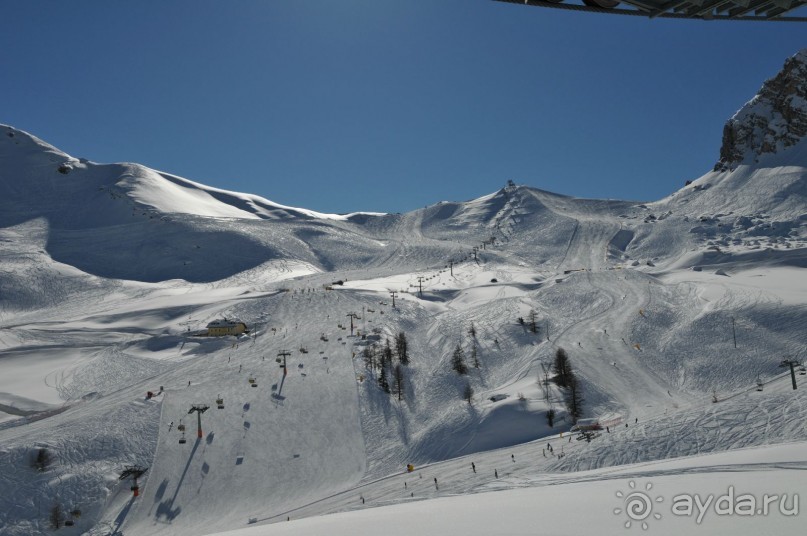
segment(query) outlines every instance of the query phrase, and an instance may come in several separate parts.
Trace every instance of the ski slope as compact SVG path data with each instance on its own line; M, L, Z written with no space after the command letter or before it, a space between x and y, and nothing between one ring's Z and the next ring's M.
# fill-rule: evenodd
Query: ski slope
M733 485L761 494L779 481L778 493L804 492L805 376L798 372L795 392L780 361L803 360L807 304L807 147L804 140L708 174L658 202L578 199L512 184L488 195L464 202L443 202L405 214L360 213L333 216L285 206L251 195L219 190L135 164L101 164L73 157L22 131L3 125L0 141L0 393L0 534L12 536L49 533L53 507L74 523L59 534L112 535L258 534L363 532L382 522L391 531L476 534L495 532L530 533L542 522L559 534L575 534L618 521L607 501L636 478L704 494ZM565 391L551 381L553 357L563 347L582 386L585 415L620 424L587 442L570 436ZM378 368L368 367L363 354L404 332L410 349L401 397L380 390ZM745 519L715 517L697 529L708 532L799 534L788 516ZM239 317L251 331L238 337L201 337L209 321ZM119 477L126 465L144 466L137 498ZM693 521L664 517L660 533L691 529ZM468 375L457 375L450 366L457 346L465 353ZM52 459L39 471L31 461L43 448ZM199 438L193 405L205 406ZM286 354L287 375L275 359Z

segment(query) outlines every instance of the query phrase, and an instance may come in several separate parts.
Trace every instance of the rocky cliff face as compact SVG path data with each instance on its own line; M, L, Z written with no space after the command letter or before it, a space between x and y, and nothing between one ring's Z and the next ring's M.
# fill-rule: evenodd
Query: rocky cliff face
M722 145L719 160L715 166L715 171L722 171L732 169L747 158L754 158L766 153L775 153L794 145L807 135L807 49L803 49L785 62L783 69L773 78L765 82L757 95L734 115L724 126Z

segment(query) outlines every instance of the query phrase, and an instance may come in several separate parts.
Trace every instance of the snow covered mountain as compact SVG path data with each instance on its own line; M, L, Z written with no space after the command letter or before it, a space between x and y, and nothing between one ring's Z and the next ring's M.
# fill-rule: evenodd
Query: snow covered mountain
M724 170L748 159L758 160L760 155L780 152L802 141L807 134L807 48L787 60L782 71L773 78L765 82L757 95L734 115L724 126L723 143L720 152L720 158L714 170Z
M47 533L51 517L73 523L59 530L67 534L206 534L258 524L414 500L534 485L549 475L684 456L807 439L807 404L779 364L783 358L803 359L807 304L807 232L806 51L800 52L729 122L719 167L657 202L579 199L512 184L476 200L440 203L405 214L363 213L332 215L283 206L256 196L220 190L134 164L100 164L68 155L25 132L3 125L0 140L0 474L0 535ZM620 424L590 442L569 440L568 392L547 379L558 348L566 349L583 391L585 416ZM381 375L391 384L396 367L373 360L401 331L407 335L410 363L401 365L401 394L383 392ZM198 337L209 321L239 317L251 328L248 336ZM147 466L136 500L118 478L125 465ZM463 376L452 370L452 358L459 346L470 368ZM198 434L192 405L207 405ZM788 450L788 468L807 464ZM561 449L546 455L547 440ZM275 361L287 358L287 375ZM418 471L400 474L410 462Z

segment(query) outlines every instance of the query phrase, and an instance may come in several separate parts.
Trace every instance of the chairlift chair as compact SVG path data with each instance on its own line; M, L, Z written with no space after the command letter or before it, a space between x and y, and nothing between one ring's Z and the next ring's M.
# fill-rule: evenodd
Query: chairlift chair
M223 399L220 395L216 400L217 408L220 409L224 409L224 404Z
M183 432L181 437L179 440L179 444L183 444L187 443L184 432Z
M181 421L177 427L178 431L185 433L184 432L186 428L185 423L184 425Z

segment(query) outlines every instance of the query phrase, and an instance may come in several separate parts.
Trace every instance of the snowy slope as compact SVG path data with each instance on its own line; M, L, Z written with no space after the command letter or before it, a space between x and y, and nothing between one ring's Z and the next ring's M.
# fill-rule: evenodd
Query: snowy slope
M72 157L22 131L3 126L0 143L0 283L0 534L44 534L52 506L83 511L62 534L199 534L359 508L420 499L580 479L604 481L610 473L576 474L626 464L805 440L803 389L792 392L779 364L784 357L803 359L807 304L807 148L803 139L705 176L658 202L578 199L513 184L473 201L441 203L405 214L328 215L281 206L259 197L219 190L134 164L98 164ZM546 378L557 349L565 348L584 389L584 415L628 423L589 442L563 439L562 457L543 456L546 440L561 448L559 433L570 428L562 389ZM379 369L366 366L363 353L405 331L410 351L401 400L379 389ZM238 317L251 328L248 336L216 338L196 336L209 321ZM147 465L137 500L118 478L125 464ZM480 365L461 377L450 368L451 355L459 344L469 363L475 350ZM399 506L379 518L454 508L441 503ZM754 450L766 465L759 474L768 479L779 450ZM41 447L52 453L52 462L40 473L29 462ZM211 405L202 417L202 437L197 439L192 404ZM538 488L511 502L551 499ZM457 501L456 512L480 507L477 497ZM319 531L323 520L281 529ZM275 358L288 350L288 375L284 377ZM800 468L803 458L787 458L786 472ZM517 320L536 318L536 334ZM407 462L419 468L417 475L401 474ZM186 444L180 444L179 421L186 425ZM470 404L462 398L467 385L475 391ZM546 422L549 409L557 411L554 427ZM358 513L344 523L367 523ZM518 516L513 532L530 521ZM668 471L689 471L688 461ZM145 392L165 390L148 401ZM588 526L570 524L569 534Z

